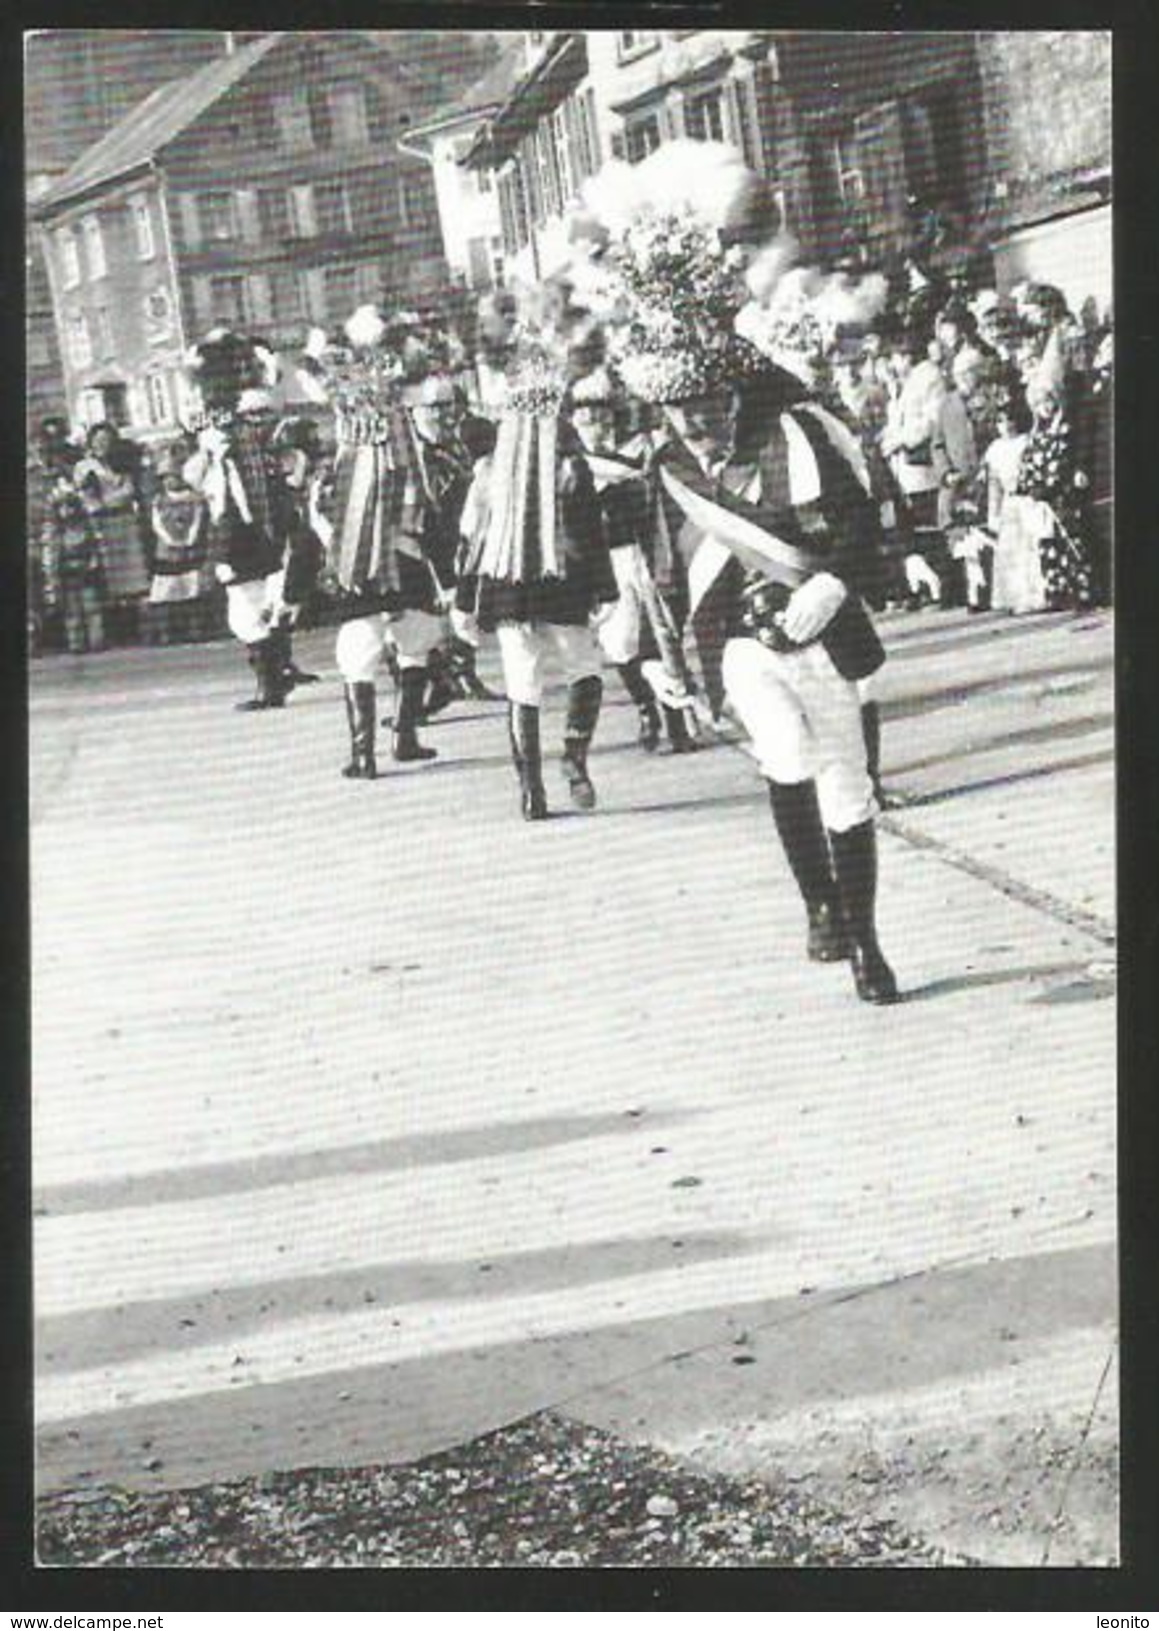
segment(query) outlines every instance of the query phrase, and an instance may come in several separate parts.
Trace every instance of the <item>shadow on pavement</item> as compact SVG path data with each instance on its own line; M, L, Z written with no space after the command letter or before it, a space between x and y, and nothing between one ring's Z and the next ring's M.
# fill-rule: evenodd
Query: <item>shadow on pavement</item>
M960 992L1034 980L1052 979L1067 975L1083 976L1088 963L1071 961L1066 963L1039 965L987 971L973 971L936 980L924 986L908 990L903 993L903 1001L909 1003L946 997ZM1042 993L1029 1000L1036 1001L1048 1000L1048 993Z
M329 1177L388 1172L527 1153L593 1138L671 1126L696 1112L679 1115L649 1112L646 1122L630 1111L612 1114L551 1117L506 1121L322 1149L266 1155L108 1179L84 1180L34 1191L34 1216L61 1216L241 1194Z
M904 811L942 803L965 796L1053 776L1065 772L1113 762L1115 756L1112 749L1097 753L1051 763L930 792L910 794L901 789L890 788L891 797L897 801L895 807Z

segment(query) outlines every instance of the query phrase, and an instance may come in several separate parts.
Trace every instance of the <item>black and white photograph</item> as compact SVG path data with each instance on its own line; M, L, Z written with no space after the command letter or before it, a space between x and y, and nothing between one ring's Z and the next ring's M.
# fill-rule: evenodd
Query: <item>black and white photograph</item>
M33 1532L36 1572L226 1571L577 1571L1112 1571L1121 1567L1113 234L1111 29L696 28L641 5L642 28L31 28L23 36Z

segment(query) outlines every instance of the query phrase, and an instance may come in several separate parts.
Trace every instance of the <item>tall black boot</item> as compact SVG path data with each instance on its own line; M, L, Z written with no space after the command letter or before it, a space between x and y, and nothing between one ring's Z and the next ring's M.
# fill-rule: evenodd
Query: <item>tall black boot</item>
M287 690L283 682L281 672L281 661L274 643L268 635L263 641L252 643L248 648L248 660L255 673L257 684L257 693L253 698L237 705L237 711L257 711L284 707Z
M427 761L436 757L436 750L421 745L417 739L416 726L420 718L428 677L427 668L408 667L400 669L396 710L392 739L392 756L399 762Z
M376 698L375 685L371 682L357 682L345 686L345 702L351 742L351 760L343 769L342 775L350 779L375 779L377 773L375 756Z
M525 820L542 820L548 816L547 801L542 779L542 772L538 708L528 704L509 703L508 726L513 758L520 781L522 814Z
M464 698L465 693L446 653L436 647L428 654L428 671L429 684L423 704L422 718L428 720L454 702Z
M870 701L861 704L861 721L866 753L867 767L876 801L881 808L885 808L886 798L880 775L881 757L881 724L880 707L878 703Z
M840 908L840 899L820 814L815 783L783 784L768 780L771 811L784 851L806 907L808 922L807 954L810 960L821 962L840 961L849 955Z
M596 803L596 793L587 770L587 754L599 715L603 688L602 677L593 674L569 685L567 715L561 768L568 783L573 803L580 809L593 809Z
M292 627L287 624L281 624L271 631L270 639L273 643L278 656L283 682L287 691L299 685L318 683L321 676L303 670L295 663L292 652Z
M867 821L845 832L830 831L828 836L851 945L851 961L858 996L865 1002L888 1005L898 1000L899 994L895 978L878 944L875 922L877 871L877 849L874 822Z
M647 752L653 752L658 745L660 734L660 719L654 695L642 672L641 660L638 656L625 663L617 665L617 671L631 700L635 703L639 716L638 744Z
M686 710L675 708L665 705L663 710L669 745L673 753L688 753L696 751L699 745L689 731Z

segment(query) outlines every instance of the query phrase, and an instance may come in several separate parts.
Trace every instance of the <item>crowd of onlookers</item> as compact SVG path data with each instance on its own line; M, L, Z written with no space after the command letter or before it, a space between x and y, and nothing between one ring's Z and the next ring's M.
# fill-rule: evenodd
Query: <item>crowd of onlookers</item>
M884 540L881 604L915 607L929 602L1017 612L1108 604L1111 593L1112 496L1111 461L1113 346L1110 318L1089 305L1077 316L1053 285L1026 283L1008 293L941 284L922 277L864 330L800 361L812 384L857 433L882 516ZM149 449L105 421L75 439L63 418L44 419L29 458L29 634L31 651L95 651L111 645L199 640L225 633L225 594L213 570L205 498L189 486L182 472L195 444L189 435Z
M134 644L163 645L214 638L227 633L225 590L215 570L206 497L190 485L184 471L197 446L194 436L182 433L163 445L145 446L108 421L95 424L78 441L62 417L43 419L28 461L28 635L31 654L53 651L81 653ZM293 459L290 445L278 451Z
M1018 612L1109 604L1111 594L1113 337L1109 313L1099 314L1092 301L1076 316L1057 287L1029 281L1002 295L992 288L941 287L924 280L855 340L843 339L820 360L813 381L857 430L880 505L887 542L887 578L882 600L914 606L928 601Z

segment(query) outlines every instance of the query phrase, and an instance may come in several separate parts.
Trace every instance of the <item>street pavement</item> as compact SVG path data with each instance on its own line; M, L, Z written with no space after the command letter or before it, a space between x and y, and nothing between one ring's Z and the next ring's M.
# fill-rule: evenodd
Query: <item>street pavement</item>
M577 814L549 762L550 822L520 821L501 704L457 704L424 732L438 761L385 770L376 783L344 782L345 724L330 632L300 637L298 657L325 676L278 713L235 715L249 675L233 644L38 659L30 683L36 1411L40 1489L178 1487L284 1467L406 1461L547 1408L717 1470L796 1481L985 1563L1112 1564L1117 1556L1116 1123L1112 616L1003 618L928 611L887 616L880 932L907 999L883 1010L856 1001L848 968L806 962L802 912L774 838L762 781L734 730L689 757L644 756L614 672L592 759L599 809ZM544 721L549 750L563 722L558 691Z

